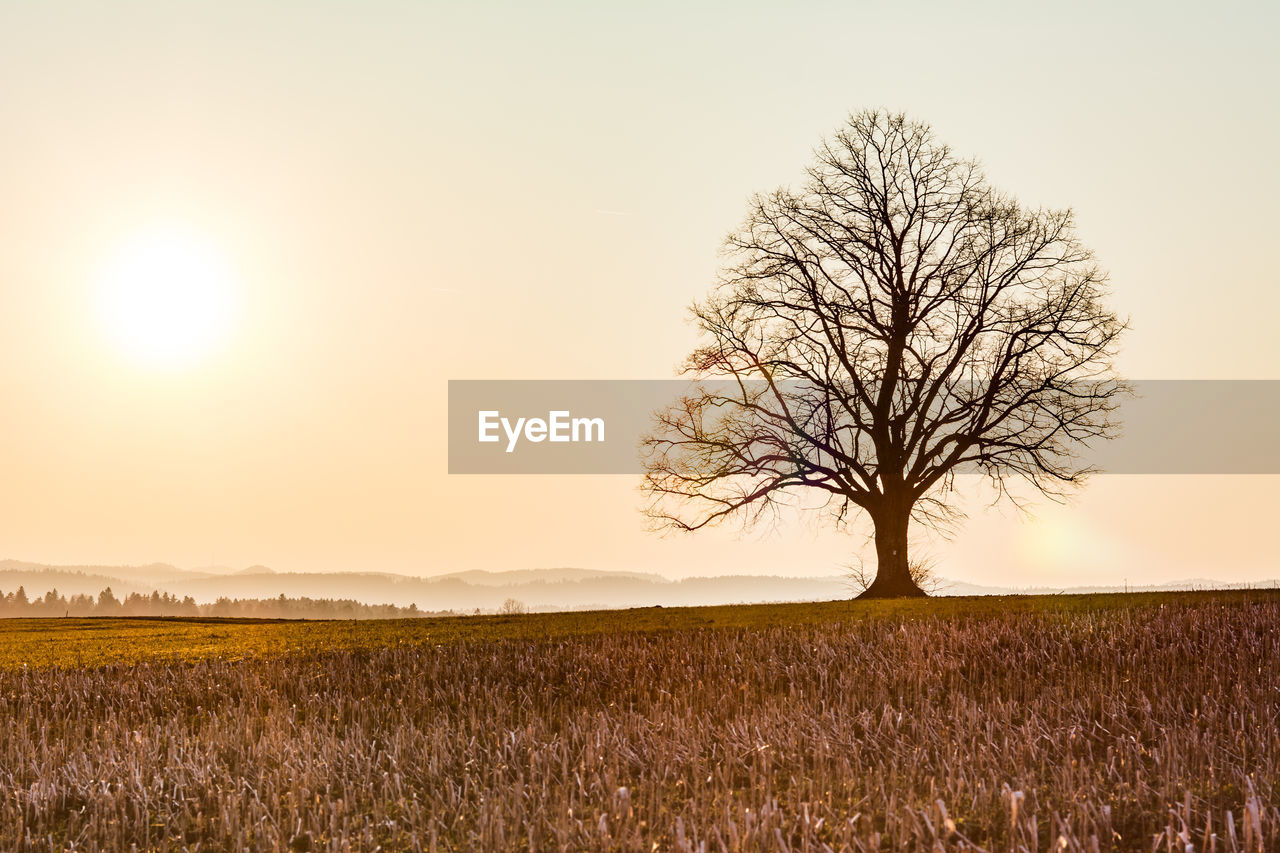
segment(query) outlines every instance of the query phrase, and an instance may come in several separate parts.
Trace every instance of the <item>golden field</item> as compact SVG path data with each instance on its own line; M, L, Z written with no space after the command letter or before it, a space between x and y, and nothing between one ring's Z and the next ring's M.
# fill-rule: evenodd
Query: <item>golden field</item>
M268 622L248 620L68 619L0 620L0 849L555 850L1275 850L1280 841L1280 593L1257 591L824 603L354 622Z

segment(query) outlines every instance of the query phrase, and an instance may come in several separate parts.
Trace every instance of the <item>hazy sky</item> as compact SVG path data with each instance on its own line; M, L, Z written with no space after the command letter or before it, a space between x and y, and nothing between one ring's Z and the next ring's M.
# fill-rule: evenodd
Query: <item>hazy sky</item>
M4 3L0 22L0 556L60 563L268 564L280 570L370 569L416 573L568 565L692 574L739 571L808 574L837 571L863 541L799 526L765 538L719 533L663 540L644 532L631 477L448 477L445 462L445 382L451 378L666 378L695 340L683 309L710 287L720 238L742 217L749 194L796 180L814 145L852 110L881 105L925 120L958 151L981 158L992 182L1030 204L1076 208L1080 234L1112 273L1116 307L1134 320L1120 366L1137 378L1280 378L1275 200L1280 194L1280 64L1273 43L1280 21L1274 4L817 4L175 3ZM975 507L956 541L928 545L946 574L980 582L1075 583L1199 576L1252 579L1280 575L1271 529L1279 504L1275 478L1100 477L1067 509L1041 505L1034 520ZM121 343L121 324L102 301L130 248L158 233L181 233L221 267L216 341L191 358L148 360Z

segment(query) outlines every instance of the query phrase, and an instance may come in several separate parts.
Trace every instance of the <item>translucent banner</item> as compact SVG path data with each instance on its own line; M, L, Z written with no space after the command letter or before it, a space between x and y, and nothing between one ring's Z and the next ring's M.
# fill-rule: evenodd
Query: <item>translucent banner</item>
M737 384L721 381L697 383L680 380L454 380L449 382L449 473L454 474L636 474L642 472L641 440L654 430L654 415L702 387L719 385L726 395L734 394ZM1151 380L1130 382L1135 395L1121 399L1116 416L1121 434L1082 448L1081 461L1110 474L1279 474L1280 466L1280 380Z

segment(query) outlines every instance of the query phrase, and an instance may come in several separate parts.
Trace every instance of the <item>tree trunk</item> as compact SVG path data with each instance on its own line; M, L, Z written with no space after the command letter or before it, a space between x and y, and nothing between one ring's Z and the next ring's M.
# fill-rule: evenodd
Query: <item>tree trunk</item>
M910 506L886 508L873 514L877 555L877 572L873 583L857 597L863 598L921 597L927 595L911 577L908 564L908 529L910 521Z

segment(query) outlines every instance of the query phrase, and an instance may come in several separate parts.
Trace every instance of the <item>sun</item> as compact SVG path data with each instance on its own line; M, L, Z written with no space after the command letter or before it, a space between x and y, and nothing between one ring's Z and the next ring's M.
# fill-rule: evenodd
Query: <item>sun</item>
M234 303L234 281L225 259L209 241L177 228L158 228L139 235L122 245L106 264L98 284L99 318L106 336L129 358L153 368L171 369L185 366L209 354L230 332Z

